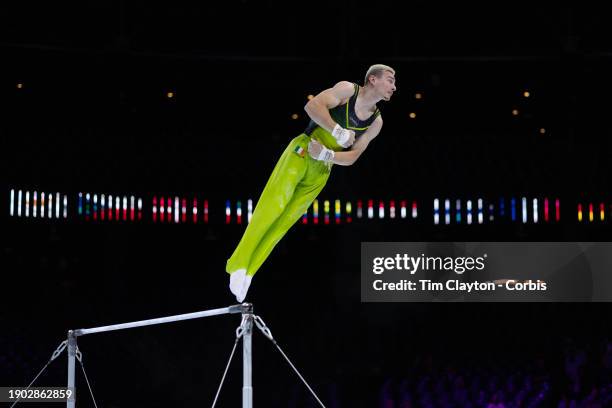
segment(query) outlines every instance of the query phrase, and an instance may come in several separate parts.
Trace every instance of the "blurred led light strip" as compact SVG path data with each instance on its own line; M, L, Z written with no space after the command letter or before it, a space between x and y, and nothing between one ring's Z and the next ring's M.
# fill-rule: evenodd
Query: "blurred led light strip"
M159 198L159 218L160 222L165 222L165 214L166 210L165 205L165 200L163 196Z
M158 214L157 197L155 196L153 196L152 201L152 219L155 224L157 222Z
M445 217L445 224L448 225L450 224L451 220L450 204L450 200L449 199L445 199L444 203Z
M439 199L437 198L435 198L433 202L434 218L434 224L437 225L439 224Z
M59 219L60 217L60 207L61 207L60 203L61 197L59 192L56 192L56 218Z
M52 218L53 216L53 194L49 193L48 193L47 198L48 198L48 202L47 209L48 210L47 214L47 218Z
M167 222L170 223L172 222L173 218L173 203L171 198L167 196L166 201L166 212Z
M513 197L509 199L509 215L513 221L518 221L524 224L531 223L535 224L552 221L560 222L560 200L556 198L536 198L520 197L519 201ZM499 210L497 214L494 202L486 203L482 197L475 200L466 200L466 223L471 225L475 214L477 224L482 224L486 221L493 222L497 219L495 215L499 214L500 220L506 216L507 212L504 198L499 198ZM444 223L446 225L451 224L453 219L458 225L463 221L462 204L460 199L454 200L454 207L451 199L444 199L434 198L433 203L433 221L436 225ZM591 202L586 204L579 204L579 220L587 220L587 204L588 206L588 222L604 221L606 217L606 204L602 202L598 203ZM444 217L442 220L442 211L444 211ZM473 208L474 202L477 208ZM554 202L554 209L551 207Z
M30 209L30 192L28 191L26 191L25 196L25 217L27 218L29 217Z
M461 201L462 200L458 199L456 201L456 223L459 224L461 223Z
M180 222L180 205L178 208L178 215L176 210L177 208L175 201L175 197L166 197L166 222L169 223L178 223L179 220ZM179 217L178 221L176 218L177 214Z
M91 195L88 193L86 193L85 198L85 215L86 219L88 219L90 215L90 205ZM41 199L44 199L42 196L41 197Z
M552 197L533 198L526 196L517 198L509 198L507 204L504 198L500 198L497 213L494 202L485 203L484 199L467 200L464 209L460 199L434 198L434 225L460 223L503 221L506 215L514 221L537 224L541 223L560 222L560 199ZM334 224L351 223L355 214L358 219L381 220L387 218L391 220L408 218L411 205L412 218L417 218L417 201L367 199L367 216L364 212L364 200L346 201L339 199L323 200L323 224ZM77 214L86 220L103 221L109 220L134 222L142 219L143 199L133 195L111 195L86 192L78 192L76 206ZM54 219L68 218L68 197L60 192L37 191L13 188L9 192L10 199L8 211L11 217ZM208 201L174 196L166 195L152 197L152 214L153 222L183 223L190 222L197 223L200 215L200 206L203 202L203 221L208 224ZM226 223L242 224L243 220L250 223L253 215L253 199L243 201L226 200ZM589 223L606 222L608 204L599 200L578 204L578 222L588 221ZM319 214L319 200L312 202L312 224L318 224ZM308 224L310 216L308 208L301 216L303 224ZM356 203L356 212L353 214L353 203ZM445 212L442 220L442 208Z
M101 194L100 199L100 219L101 221L105 221L106 217L106 196L105 194Z
M9 215L12 217L19 217L30 218L30 213L34 219L40 214L40 218L54 219L59 219L60 217L67 218L67 196L58 192L52 193L40 193L41 201L37 200L39 195L38 191L21 190L10 189ZM32 201L29 199L32 195Z
M109 221L113 220L113 214L114 214L113 210L113 206L114 200L112 195L109 195L108 198L108 209L107 207L108 213L108 219Z
M182 198L181 203L181 222L186 223L187 221L187 200L186 198Z
M345 207L346 217L346 221L347 223L351 223L352 221L352 203L349 201L347 201Z
M247 204L247 222L250 223L252 218L253 212L253 201L252 199L248 199Z
M93 199L93 219L96 220L97 220L98 208L98 198L97 194L94 194Z
M195 198L193 199L192 212L192 221L193 223L197 223L198 216L197 199Z
M310 224L310 210L312 207L312 223L318 226L320 213L319 208L319 203L322 202L323 206L322 216L323 220L322 224L326 225L348 223L353 223L353 203L349 201L344 202L340 199L328 200L315 199L299 218L301 224ZM385 219L387 216L391 219L398 219L398 209L395 200L390 200L388 204L389 211L387 212L385 201L369 199L367 202L368 207L367 212L367 219ZM225 200L226 216L226 224L241 224L240 218L244 214L241 201L237 201L236 208L236 217L233 218L231 213L234 207L232 200ZM408 218L408 200L401 200L401 218ZM357 200L357 218L363 218L363 200ZM412 203L412 218L417 218L417 203L416 200ZM249 200L249 213L252 214L252 200ZM378 210L376 215L375 202L377 202ZM344 215L341 213L344 207Z
M159 221L162 223L166 221L166 211L167 213L166 205L166 201L165 197L161 196L160 196L158 200L158 211Z
M509 211L512 221L517 221L517 212L520 211L521 221L524 224L532 222L537 225L543 219L549 222L552 218L550 203L554 201L555 209L555 221L559 223L560 217L560 203L559 199L552 199L546 198L542 199L534 198L521 197L519 204L515 198L510 198L509 203ZM453 209L452 200L448 199L444 199L434 198L433 205L433 221L435 225L443 223L447 225L451 223L453 219L453 210L455 211L454 216L455 223L459 224L463 221L462 204L460 199L455 200ZM476 205L475 211L478 224L482 224L487 220L493 223L496 219L496 211L494 202L486 204L484 198L478 198L474 201ZM597 208L597 204L589 203L589 218L601 220L605 219L605 203L599 203L599 215L596 214ZM472 206L473 200L466 200L466 220L467 224L472 224L473 217ZM506 208L504 198L499 198L499 215L502 219L506 214ZM444 220L442 220L442 199L444 204Z
M166 197L166 222L169 223L174 223L174 213L175 215L174 206L174 201L173 197Z
M241 200L236 200L235 211L235 218L232 217L232 200L225 200L225 224L231 224L234 219L236 224L241 225L243 217L242 205L243 201ZM247 204L248 208L247 223L251 222L253 207L252 200L248 199ZM204 222L208 224L208 200L204 200Z
M198 206L198 199L195 197L192 199L186 197L176 196L172 197L168 196L158 196L156 195L152 197L152 220L154 223L159 222L180 224L181 223L187 223L189 219L194 224L198 222L198 217L199 213ZM130 214L129 219L132 221L136 219L141 221L142 217L143 200L134 196L130 196L129 205ZM203 200L203 206L204 222L208 223L208 200ZM127 202L124 200L125 209L127 212ZM230 204L230 200L226 200L226 205ZM191 208L187 205L191 202ZM192 214L189 217L188 213Z
M307 224L310 222L309 217L310 208L312 207L312 224L319 224L319 201L323 203L323 225L340 224L343 222L349 223L353 222L353 204L349 200L344 203L341 199L327 200L314 199L309 209L308 207L300 217L301 224ZM241 224L244 214L242 201L237 201L235 205L232 200L225 200L226 218L226 224ZM378 219L384 219L387 215L384 200L378 200ZM389 217L397 218L397 208L394 200L390 200L389 205ZM369 210L368 208L369 217L376 219L374 205L375 200L368 200ZM248 199L248 212L252 218L253 206L253 201ZM406 217L407 211L406 206L408 201L404 200L404 217ZM416 216L416 200L414 203L414 216ZM363 200L358 200L358 209L361 204ZM234 218L233 215L234 207L236 211ZM363 209L361 206L361 212L363 216ZM343 206L345 214L342 214Z
M123 196L107 194L101 194L85 192L79 192L77 196L77 215L87 220L99 221L129 221L142 220L142 198L138 198L133 195L129 196ZM55 212L56 218L59 218L60 208L57 207L61 199L61 195L57 192L54 200L52 194L48 194L48 206L56 205ZM158 213L157 197L153 197L153 221L156 222ZM63 216L67 219L67 209L68 203L67 196L63 196Z
M346 201L343 206L343 201L339 199L332 200L321 200L323 204L323 225L338 224L342 224L343 220L347 223L353 223L353 203L350 201ZM384 219L388 216L393 219L398 219L396 200L389 200L389 212L387 213L385 200L378 200L378 218L376 215L374 206L375 200L371 199L366 201L368 206L367 213L367 219ZM307 224L310 222L309 217L309 211L312 207L312 224L319 225L319 199L315 199L311 205L301 216L301 224ZM357 200L357 218L363 218L363 200ZM407 200L401 200L403 211L402 209L403 218L407 218ZM413 204L413 219L417 216L416 200ZM344 216L341 212L344 206ZM228 203L226 202L226 210Z
M232 209L233 205L231 199L226 199L225 204L225 224L231 224L232 222ZM241 204L241 200L237 200L236 203L235 210L236 216L235 221L236 219L236 224L240 224L242 220ZM239 212L240 210L240 214L239 216Z
M467 215L466 213L467 224L470 225L472 224L472 202L471 200L467 200L466 207Z
M15 195L15 191L16 190L12 189L10 191L10 199L9 210L9 214L12 218L13 217L15 213L14 211Z
M165 198L164 196L165 208L165 222L168 223L172 223L173 221L173 199L170 197L166 196Z

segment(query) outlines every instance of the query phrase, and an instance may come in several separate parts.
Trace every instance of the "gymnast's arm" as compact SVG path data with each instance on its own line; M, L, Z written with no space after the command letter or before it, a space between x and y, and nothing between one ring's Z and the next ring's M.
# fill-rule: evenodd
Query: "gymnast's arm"
M381 116L379 115L370 126L359 138L352 146L350 150L337 152L334 155L333 163L340 165L349 166L355 163L356 161L366 149L368 145L379 133L382 127L383 121Z
M344 100L346 100L352 96L354 92L354 86L351 82L345 81L339 81L334 87L326 89L317 95L306 104L304 109L310 118L319 126L331 133L336 125L329 112L329 110L339 105Z

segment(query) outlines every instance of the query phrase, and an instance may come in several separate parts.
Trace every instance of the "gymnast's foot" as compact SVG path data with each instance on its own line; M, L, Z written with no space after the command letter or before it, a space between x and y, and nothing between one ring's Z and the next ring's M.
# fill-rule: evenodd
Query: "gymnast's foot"
M235 271L230 274L230 282L229 286L230 290L238 299L244 285L246 278L246 269L240 269ZM241 299L237 301L242 302Z
M241 289L239 293L236 294L236 298L239 303L242 303L245 298L249 288L252 280L252 276L248 275L246 275L243 281L243 284Z

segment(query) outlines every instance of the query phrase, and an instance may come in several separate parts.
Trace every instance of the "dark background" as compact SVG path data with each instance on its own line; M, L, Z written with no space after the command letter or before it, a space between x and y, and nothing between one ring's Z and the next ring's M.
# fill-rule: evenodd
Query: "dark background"
M611 30L603 9L576 3L432 4L428 2L312 2L240 1L189 4L136 2L12 3L0 5L0 30L2 118L0 122L3 298L0 316L0 385L27 386L68 330L220 307L234 303L223 269L245 227L222 224L225 199L257 198L283 148L306 127L305 99L343 79L361 83L369 65L382 62L396 68L397 90L391 102L380 105L385 122L382 132L353 167L335 167L322 199L418 199L421 212L417 221L377 220L330 226L296 225L276 248L254 280L248 296L281 345L329 406L400 406L402 382L417 396L419 380L429 375L437 379L460 371L468 381L527 372L551 388L535 406L555 406L564 398L580 401L610 384L610 304L362 304L359 295L359 253L361 241L538 241L609 240L610 223L576 223L575 209L578 202L610 203L609 187ZM99 406L118 407L196 406L211 403L240 319L226 316L80 338L79 342ZM81 191L150 196L157 194L206 196L212 204L210 225L162 225L150 223L87 223L71 214L70 220L26 220L7 216L10 188L65 192L72 199ZM482 198L494 200L501 196L560 197L563 207L561 223L528 225L500 222L469 226L433 226L430 207L432 197ZM255 403L259 406L308 406L313 403L272 345L257 332L254 342ZM239 406L241 363L237 355L219 406ZM587 354L578 389L572 389L566 364L578 349ZM63 355L36 384L60 386L65 383L65 360ZM79 378L79 406L88 406L85 383ZM434 406L414 398L411 406ZM496 393L483 385L487 401Z

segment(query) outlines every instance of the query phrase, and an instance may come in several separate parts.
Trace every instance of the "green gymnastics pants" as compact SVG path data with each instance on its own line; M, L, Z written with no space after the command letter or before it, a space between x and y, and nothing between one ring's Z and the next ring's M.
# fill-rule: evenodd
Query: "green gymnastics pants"
M275 167L257 203L250 222L247 227L243 236L233 254L227 262L226 270L229 274L240 269L246 269L248 275L253 276L267 258L273 249L286 233L302 216L324 187L330 175L331 166L321 161L314 160L308 153L308 144L310 139L306 134L301 134L292 140L283 153Z

